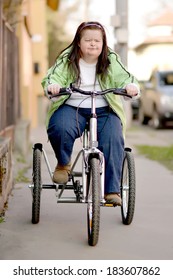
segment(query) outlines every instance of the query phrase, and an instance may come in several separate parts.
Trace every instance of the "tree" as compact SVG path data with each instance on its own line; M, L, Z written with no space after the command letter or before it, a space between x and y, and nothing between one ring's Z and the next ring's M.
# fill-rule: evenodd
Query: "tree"
M2 0L3 6L3 13L5 17L9 24L13 27L20 21L20 8L23 1L24 0L14 0L16 1L10 0Z
M48 8L47 18L48 34L48 46L49 62L49 66L50 66L54 63L57 56L63 49L69 45L72 39L73 35L69 32L66 29L66 24L68 20L69 15L73 14L77 9L79 4L79 0L77 0L70 6L66 6L65 10L60 8L58 11L54 12Z

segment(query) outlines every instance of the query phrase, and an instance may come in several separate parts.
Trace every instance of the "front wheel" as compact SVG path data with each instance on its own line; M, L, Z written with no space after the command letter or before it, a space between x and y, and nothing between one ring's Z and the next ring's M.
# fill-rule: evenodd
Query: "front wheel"
M125 150L125 154L122 171L121 188L122 205L121 208L122 220L123 224L127 225L131 224L131 223L133 219L135 207L135 199L136 185L135 172L135 168L134 159L132 154L131 151L129 151Z
M87 214L88 234L88 243L90 246L94 246L97 244L99 236L100 218L100 169L99 167L100 163L99 159L95 158L91 158L89 162L89 171L87 177L87 185L88 197Z
M40 214L40 201L42 185L41 180L41 150L37 148L34 148L33 155L33 181L32 200L32 222L33 224L37 224L39 222Z

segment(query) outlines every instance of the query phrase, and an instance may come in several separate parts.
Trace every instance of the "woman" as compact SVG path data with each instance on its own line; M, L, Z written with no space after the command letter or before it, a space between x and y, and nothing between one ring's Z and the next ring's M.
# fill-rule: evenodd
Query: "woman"
M67 87L72 83L84 90L98 90L110 88L125 88L129 95L134 96L139 94L138 82L126 69L120 61L119 56L107 46L106 34L102 25L98 22L84 22L79 25L72 43L64 50L61 53L56 60L55 64L48 70L47 76L43 79L42 84L46 94L50 92L53 94L58 94L61 87ZM86 96L77 93L70 96L61 96L54 99L48 114L47 130L49 139L58 162L53 175L54 182L59 183L67 183L71 164L71 158L74 142L84 130L86 122L90 115L91 102L90 98L86 98ZM120 187L120 181L124 152L125 119L125 115L123 107L122 98L111 93L104 96L98 96L96 102L96 109L98 120L98 148L104 153L105 159L105 198L107 203L112 203L121 206ZM78 124L76 120L76 111L78 108Z

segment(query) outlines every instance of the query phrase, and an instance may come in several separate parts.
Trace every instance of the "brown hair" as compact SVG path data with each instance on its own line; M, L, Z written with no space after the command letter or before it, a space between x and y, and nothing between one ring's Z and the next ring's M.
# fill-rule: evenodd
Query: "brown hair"
M100 74L102 78L104 73L104 76L107 72L108 67L110 63L108 57L108 50L106 34L104 29L102 25L98 22L94 21L89 21L91 22L85 22L81 23L77 29L76 33L72 42L67 48L63 50L63 51L69 48L70 46L71 50L69 54L69 65L75 73L77 77L77 81L78 80L80 76L79 61L81 54L79 44L80 40L82 36L82 31L86 29L97 29L101 30L103 38L103 45L101 54L99 56L98 61L96 67L96 74Z

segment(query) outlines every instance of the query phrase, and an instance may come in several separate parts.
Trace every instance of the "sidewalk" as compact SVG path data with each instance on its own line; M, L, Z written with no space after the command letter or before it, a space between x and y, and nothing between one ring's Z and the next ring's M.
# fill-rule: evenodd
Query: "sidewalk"
M172 186L173 178L173 173L160 164L147 159L143 156L138 154L135 148L135 144L170 145L173 141L173 130L156 132L146 128L142 129L134 126L127 134L127 146L133 148L136 170L136 203L134 220L131 226L124 226L121 222L121 218L120 209L101 208L101 223L99 243L94 249L87 246L86 238L86 205L61 204L57 204L55 191L45 190L42 192L41 205L41 212L40 223L36 225L31 224L31 219L32 197L26 183L19 183L15 185L12 194L9 199L9 205L5 217L5 222L0 224L0 259L4 260L55 259L64 259L68 260L79 259L105 259L109 260L114 259L155 260L159 259L164 260L173 260L173 243L172 239L173 233L172 219L173 205L173 190ZM39 127L31 130L31 143L41 142L47 154L52 170L54 169L56 162L50 143L47 142L47 135L44 127ZM47 183L48 177L46 168L43 164L42 177L42 181ZM32 181L32 168L29 168L26 175ZM32 150L31 148L30 160L32 159ZM80 146L80 141L76 144ZM118 243L113 241L118 239Z

